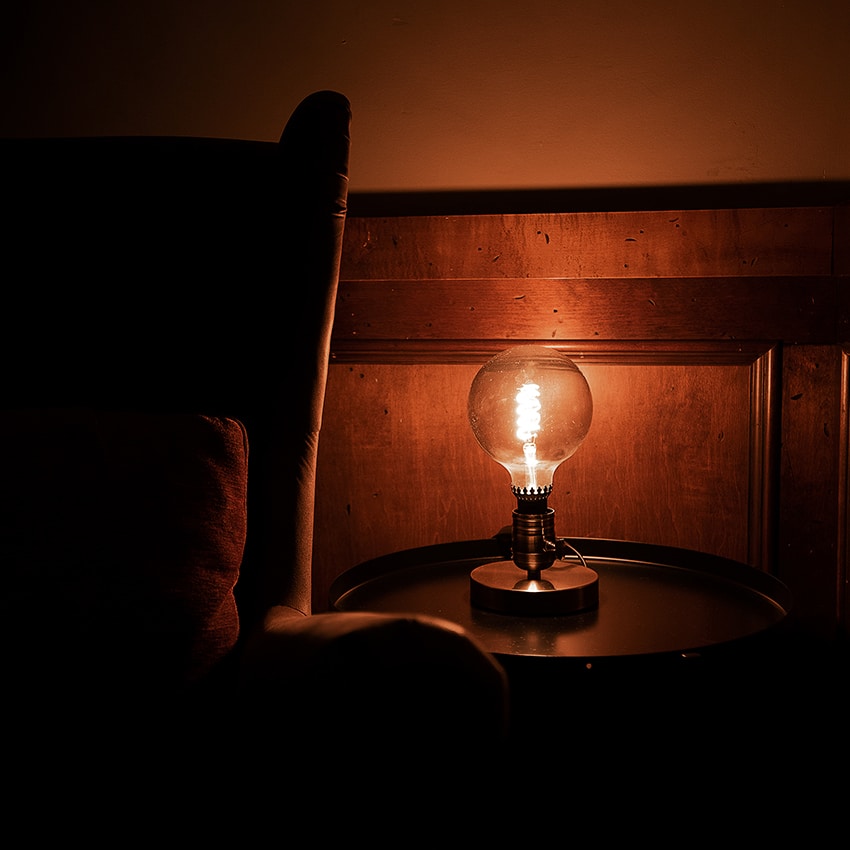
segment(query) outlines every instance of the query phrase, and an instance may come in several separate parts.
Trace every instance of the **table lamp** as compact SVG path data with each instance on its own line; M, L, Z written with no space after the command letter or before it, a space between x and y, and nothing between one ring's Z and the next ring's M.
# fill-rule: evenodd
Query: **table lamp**
M590 609L598 606L598 576L568 542L555 536L554 510L547 505L556 468L574 454L586 436L591 423L593 403L587 380L572 360L555 349L539 345L522 345L503 351L484 364L472 382L468 399L468 416L473 433L484 451L509 472L516 502L511 531L512 561L503 560L476 567L470 574L470 603L479 608L515 615L561 615Z

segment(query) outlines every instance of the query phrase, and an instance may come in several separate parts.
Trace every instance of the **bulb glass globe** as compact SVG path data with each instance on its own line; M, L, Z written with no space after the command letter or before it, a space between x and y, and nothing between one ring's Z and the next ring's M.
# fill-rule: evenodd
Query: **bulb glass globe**
M515 347L502 352L486 362L474 378L468 397L468 416L472 431L483 450L510 472L512 490L519 493L539 493L551 490L555 468L574 454L590 429L593 407L591 392L585 377L572 360L554 349L532 345Z

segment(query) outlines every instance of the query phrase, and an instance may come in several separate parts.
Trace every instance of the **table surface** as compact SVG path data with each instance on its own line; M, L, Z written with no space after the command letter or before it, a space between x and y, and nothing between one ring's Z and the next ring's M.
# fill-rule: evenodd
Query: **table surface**
M739 562L686 549L595 538L567 538L599 576L599 604L596 610L557 616L517 616L481 610L470 604L469 572L476 566L496 560L509 560L504 534L489 538L410 549L364 562L341 575L332 585L330 603L335 610L366 610L428 614L462 625L496 655L554 658L591 663L607 658L679 656L729 646L769 631L783 623L791 606L790 593L782 583L766 573ZM569 568L571 562L559 562L553 569Z

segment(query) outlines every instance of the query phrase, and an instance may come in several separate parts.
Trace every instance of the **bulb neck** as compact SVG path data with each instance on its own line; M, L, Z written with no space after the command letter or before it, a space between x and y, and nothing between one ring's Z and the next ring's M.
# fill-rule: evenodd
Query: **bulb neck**
M551 486L540 488L519 488L512 485L511 489L517 500L517 505L516 512L523 514L545 514L548 510L548 499L552 490Z

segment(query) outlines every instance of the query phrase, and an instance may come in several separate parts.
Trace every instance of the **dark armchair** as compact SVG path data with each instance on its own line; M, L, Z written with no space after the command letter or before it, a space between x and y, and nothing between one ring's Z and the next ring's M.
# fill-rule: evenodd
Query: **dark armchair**
M270 740L290 753L345 759L356 754L458 753L486 739L489 747L506 731L507 693L504 671L470 636L446 622L402 615L311 613L310 578L316 460L347 197L350 110L346 98L334 92L317 92L298 105L278 143L217 139L138 137L1 141L4 206L0 494L2 674L9 750L22 760L115 759L126 765L135 758L188 759L214 744L216 758L250 762Z

